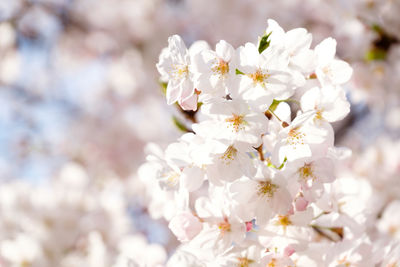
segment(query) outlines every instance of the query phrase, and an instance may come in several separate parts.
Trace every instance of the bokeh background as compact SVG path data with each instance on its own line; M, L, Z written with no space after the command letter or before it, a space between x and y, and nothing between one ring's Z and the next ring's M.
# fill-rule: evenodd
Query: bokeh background
M380 196L378 206L382 208L400 192L400 54L400 1L396 0L218 0L0 0L0 266L94 266L128 266L129 257L135 257L141 265L154 266L163 263L178 244L174 236L170 234L165 222L157 212L157 203L152 202L147 189L149 185L138 179L137 170L145 160L146 143L152 142L164 146L182 134L172 121L173 116L186 120L175 106L167 106L155 67L161 49L166 46L168 35L180 34L188 46L196 40L206 40L212 47L223 38L235 47L250 41L254 42L264 33L268 18L275 19L285 30L302 26L313 34L313 46L331 35L338 42L337 55L351 64L354 70L353 78L345 87L352 109L346 119L335 125L336 145L353 149L351 160L343 171L364 179L368 188Z

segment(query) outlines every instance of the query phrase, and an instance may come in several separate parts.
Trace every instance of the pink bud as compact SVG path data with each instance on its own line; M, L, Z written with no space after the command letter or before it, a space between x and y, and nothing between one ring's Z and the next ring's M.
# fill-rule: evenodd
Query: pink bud
M172 218L168 226L179 241L184 242L190 241L192 239L202 230L202 224L190 211L186 211L178 214Z
M295 207L296 211L303 211L307 208L308 204L308 202L303 196L299 196L301 197L296 198L295 203Z

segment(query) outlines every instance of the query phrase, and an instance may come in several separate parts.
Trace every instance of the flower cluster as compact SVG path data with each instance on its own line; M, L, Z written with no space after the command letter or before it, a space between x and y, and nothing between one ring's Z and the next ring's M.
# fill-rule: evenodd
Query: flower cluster
M167 218L171 230L182 244L169 261L168 266L270 266L366 266L372 266L383 259L372 257L373 249L369 237L365 236L357 221L341 212L340 195L335 189L335 165L346 158L350 153L347 149L334 147L334 133L331 123L343 119L349 112L349 104L341 86L350 79L353 69L345 62L336 58L336 41L329 37L311 49L312 36L303 27L285 32L274 20L269 20L265 34L259 38L257 45L248 43L236 49L223 40L217 44L214 52L204 41L196 42L188 49L178 35L170 36L168 47L162 51L157 67L166 86L166 97L169 104L178 103L183 110L197 111L197 120L192 126L192 131L183 135L178 142L170 144L164 151L153 147L153 154L148 156L148 162L142 166L139 173L144 183L152 184L153 198L149 200L152 216Z

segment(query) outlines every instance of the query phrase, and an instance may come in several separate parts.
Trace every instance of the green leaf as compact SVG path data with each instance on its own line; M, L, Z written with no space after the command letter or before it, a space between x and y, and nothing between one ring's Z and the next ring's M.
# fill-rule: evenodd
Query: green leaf
M240 71L241 70L236 69L236 75L243 75L246 74Z
M270 43L270 40L268 40L272 32L269 33L261 37L260 42L259 40L259 45L258 50L260 54L269 47Z

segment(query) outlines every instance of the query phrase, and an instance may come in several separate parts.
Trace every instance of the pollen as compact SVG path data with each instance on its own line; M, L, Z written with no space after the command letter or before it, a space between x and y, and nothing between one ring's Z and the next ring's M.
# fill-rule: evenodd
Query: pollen
M304 145L304 140L305 134L299 131L298 128L294 128L289 131L287 140L288 144L293 145L295 149L297 145Z
M323 118L322 114L323 110L321 109L317 109L315 117L315 120L323 120Z
M180 175L177 172L173 171L169 171L164 173L161 175L162 180L164 180L167 186L172 188L176 186L178 183Z
M241 267L249 267L250 264L254 262L254 261L245 257L241 257L237 258L238 260L238 265L236 266Z
M292 223L289 218L288 215L278 215L278 219L277 224L283 226L285 228L290 225L292 224Z
M225 152L220 158L220 159L224 160L226 164L230 164L235 158L237 154L237 150L234 146L230 145Z
M321 70L323 71L325 75L330 75L332 72L332 70L330 66L328 66L330 65L326 66Z
M337 261L339 265L344 265L346 267L351 267L351 263L347 261L347 257L346 256L341 259Z
M239 115L233 114L233 116L224 120L229 123L230 123L233 128L234 131L239 132L239 130L243 130L244 128L243 124L247 123L246 122L244 119L244 115Z
M274 258L272 259L271 260L266 267L276 267L276 259Z
M255 84L259 83L260 84L264 85L266 81L270 75L266 73L265 74L262 70L258 69L256 72L249 74L248 73L248 77L252 79Z
M308 180L310 177L314 181L316 178L314 174L314 168L312 164L313 163L305 163L303 167L299 168L298 173L299 171L300 177L304 180Z
M221 76L223 76L229 72L229 63L221 59L218 59L218 62L213 66L212 71L217 74Z
M269 181L261 181L263 182L259 182L258 186L258 190L257 194L260 196L267 196L268 198L272 198L279 187L278 185L274 184Z
M230 232L231 230L231 225L226 217L225 217L223 222L220 222L218 225L218 227L220 230L221 235L223 235L227 232Z
M186 78L188 77L189 71L188 65L187 65L181 64L183 65L173 65L173 77L176 79L181 79Z

